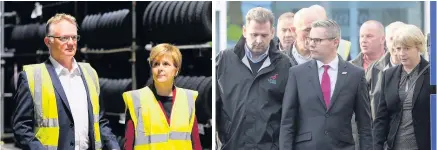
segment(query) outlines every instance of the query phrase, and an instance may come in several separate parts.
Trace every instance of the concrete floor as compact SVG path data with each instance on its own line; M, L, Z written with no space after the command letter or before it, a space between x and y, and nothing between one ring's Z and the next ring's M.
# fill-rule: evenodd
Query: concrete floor
M1 144L0 142L0 150L22 150L20 149L15 147L13 143Z

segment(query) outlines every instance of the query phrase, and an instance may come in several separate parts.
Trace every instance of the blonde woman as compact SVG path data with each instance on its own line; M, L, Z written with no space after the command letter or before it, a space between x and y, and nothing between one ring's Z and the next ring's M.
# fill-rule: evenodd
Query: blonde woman
M199 92L176 87L174 83L175 78L180 70L182 62L182 56L178 48L169 44L160 44L152 48L149 59L153 78L153 84L140 89L123 93L123 98L127 107L127 111L126 134L125 132L126 141L124 147L128 150L134 149L157 150L172 150L176 149L185 150L202 150L199 137L197 122L195 114L195 101Z
M401 64L386 70L383 72L380 98L374 103L377 104L373 130L374 150L430 150L430 116L429 97L431 93L431 88L429 85L429 64L421 55L425 50L426 44L425 37L420 29L413 25L406 25L398 29L393 41L393 47L398 55Z

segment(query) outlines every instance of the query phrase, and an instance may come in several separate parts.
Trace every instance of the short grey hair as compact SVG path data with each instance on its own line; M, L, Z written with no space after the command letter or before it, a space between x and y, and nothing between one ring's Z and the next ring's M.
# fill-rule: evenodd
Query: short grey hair
M396 31L396 30L405 25L408 25L400 21L395 21L397 22L394 22L385 27L385 34L388 35L393 35ZM385 37L388 38L388 36Z
M339 25L333 20L320 20L313 22L311 26L313 28L318 28L318 27L327 29L328 37L334 38L334 37L339 39L340 41L341 37L341 30Z
M270 22L272 28L274 26L274 22L275 18L271 10L269 10L265 8L260 7L256 7L251 9L250 9L246 15L246 23L247 25L250 21L254 20L259 23L266 23L267 21Z

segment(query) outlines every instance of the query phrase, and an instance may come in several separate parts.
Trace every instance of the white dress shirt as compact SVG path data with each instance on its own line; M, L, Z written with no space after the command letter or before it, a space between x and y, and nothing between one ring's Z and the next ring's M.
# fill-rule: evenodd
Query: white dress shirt
M339 60L338 55L337 55L334 60L327 64L326 65L328 65L330 66L328 70L328 74L330 78L331 91L330 93L331 99L335 88L335 85L337 80L338 72ZM323 65L325 65L325 64L320 61L318 60L316 61L317 63L319 79L320 85L322 82L322 77L324 72L324 68Z
M49 58L55 69L67 98L73 119L74 123L75 139L75 150L81 150L88 149L89 145L88 126L89 121L88 110L87 96L86 91L79 67L75 59L73 57L73 66L71 71L64 67L53 58L50 56Z
M302 56L300 53L299 55L299 52L297 50L296 46L295 45L297 44L294 44L292 50L292 54L297 62L298 64L302 64L307 62L311 60L313 59L309 56L309 57Z

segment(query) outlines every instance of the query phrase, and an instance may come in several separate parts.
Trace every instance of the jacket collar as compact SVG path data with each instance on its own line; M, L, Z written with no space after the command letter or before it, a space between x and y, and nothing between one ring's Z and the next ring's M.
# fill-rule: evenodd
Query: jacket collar
M243 35L241 37L237 43L234 47L234 53L238 56L241 61L245 55L245 48L246 40ZM273 38L270 42L268 53L268 55L273 64L275 62L280 58L280 52L277 48L274 41L273 42Z
M375 63L375 68L379 70L383 70L387 65L391 63L390 61L391 57L390 52L387 51L384 56Z

